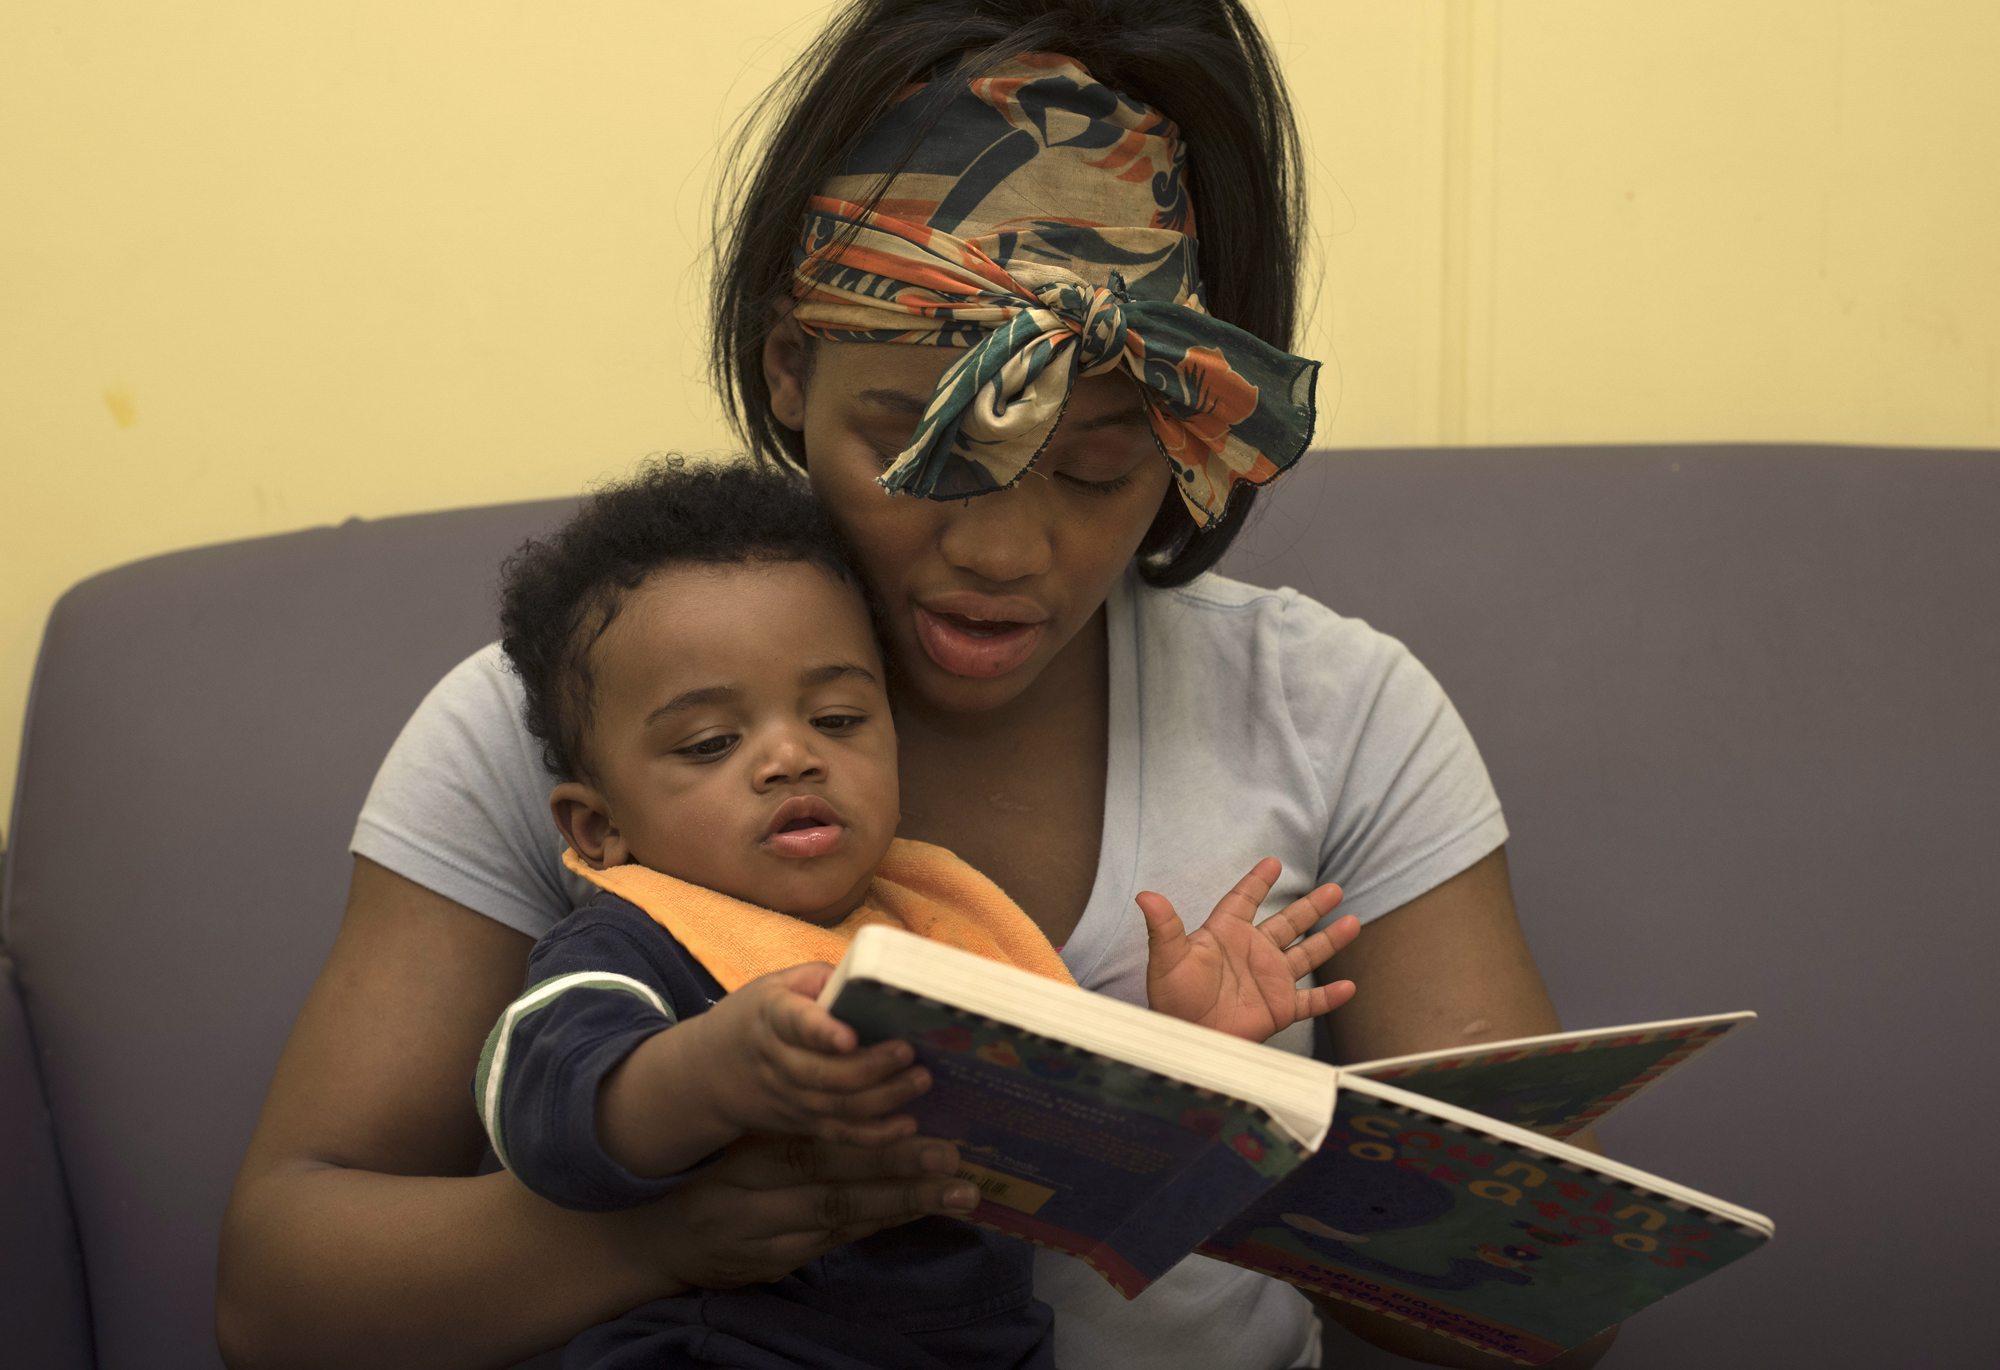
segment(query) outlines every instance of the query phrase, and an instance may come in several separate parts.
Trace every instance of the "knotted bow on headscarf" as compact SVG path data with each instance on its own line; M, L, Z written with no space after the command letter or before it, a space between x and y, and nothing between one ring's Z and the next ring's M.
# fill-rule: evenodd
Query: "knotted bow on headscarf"
M1316 366L1202 311L1179 135L1169 119L1098 84L1072 58L1031 52L955 93L915 148L911 93L889 111L809 209L794 269L795 318L810 335L845 341L926 343L967 348L943 375L909 443L880 479L886 489L944 499L987 493L1016 483L1048 443L1076 377L1123 369L1139 383L1155 437L1191 513L1204 528L1220 520L1236 483L1264 484L1294 463L1311 439Z

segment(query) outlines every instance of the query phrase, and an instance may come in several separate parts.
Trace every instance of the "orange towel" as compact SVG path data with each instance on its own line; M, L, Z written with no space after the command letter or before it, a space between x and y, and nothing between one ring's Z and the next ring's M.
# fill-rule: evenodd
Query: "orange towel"
M838 962L859 928L883 923L1067 983L1075 983L1048 938L998 886L946 849L908 839L893 840L862 906L835 926L822 927L632 864L594 871L571 850L564 853L566 867L590 882L634 904L664 927L730 992L771 971L810 961Z

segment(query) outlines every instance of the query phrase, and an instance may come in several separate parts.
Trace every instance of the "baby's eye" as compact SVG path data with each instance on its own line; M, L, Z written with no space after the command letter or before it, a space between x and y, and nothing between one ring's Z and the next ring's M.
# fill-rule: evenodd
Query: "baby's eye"
M686 746L676 749L676 754L702 760L716 759L727 754L733 747L737 739L734 734L720 734L707 737Z
M813 720L814 726L824 732L837 734L852 731L866 721L866 715L858 714L830 714L819 716Z

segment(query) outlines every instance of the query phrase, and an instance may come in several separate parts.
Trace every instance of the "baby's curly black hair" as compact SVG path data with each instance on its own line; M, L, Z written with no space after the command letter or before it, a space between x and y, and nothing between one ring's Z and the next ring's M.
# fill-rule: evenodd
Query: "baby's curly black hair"
M594 696L590 650L618 615L626 594L655 572L670 566L797 562L817 566L870 600L838 534L802 476L767 459L702 465L672 456L648 461L634 477L599 489L551 536L526 542L502 567L501 646L526 691L525 720L550 770L565 779L592 778L586 747Z

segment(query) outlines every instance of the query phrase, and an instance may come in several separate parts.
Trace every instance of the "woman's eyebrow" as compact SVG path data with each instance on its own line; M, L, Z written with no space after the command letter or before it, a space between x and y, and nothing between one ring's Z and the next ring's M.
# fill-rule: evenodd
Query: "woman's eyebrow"
M880 408L921 418L927 408L929 401L927 397L885 388L872 388L859 391L856 397L859 401Z

